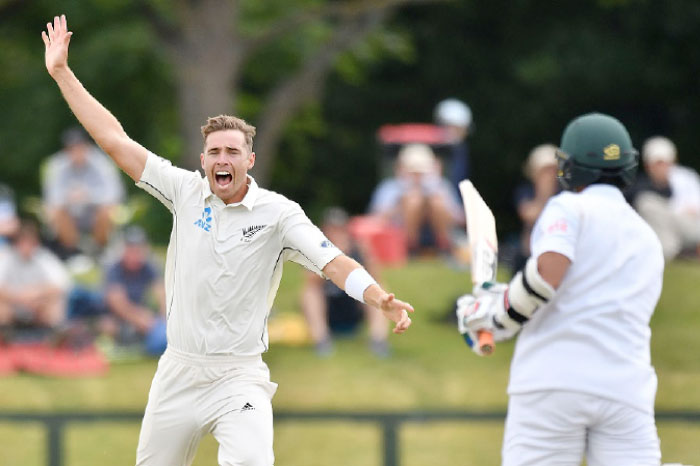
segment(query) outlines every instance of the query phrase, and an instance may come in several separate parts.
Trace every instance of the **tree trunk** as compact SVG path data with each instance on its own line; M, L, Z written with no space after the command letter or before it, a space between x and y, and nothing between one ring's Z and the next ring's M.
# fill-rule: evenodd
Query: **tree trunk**
M225 68L217 57L209 57L201 55L192 60L183 59L178 65L180 69L176 75L177 79L177 96L179 104L179 113L180 129L183 140L182 152L180 162L184 168L195 169L200 168L200 157L203 147L203 139L201 133L201 127L205 124L208 117L224 114L234 114L235 96L235 89L230 84L234 75L233 70Z
M315 53L306 58L300 70L292 74L270 93L258 122L258 133L255 139L255 149L258 156L253 174L263 184L267 184L276 154L277 145L286 123L303 104L318 95L324 79L332 67L339 54L349 49L379 24L394 9L401 5L411 3L427 3L444 0L372 0L337 2L329 2L322 7L283 18L254 40L242 40L237 30L239 6L236 0L173 0L171 6L177 20L173 24L149 2L140 3L141 12L148 17L170 54L174 67L179 107L180 131L184 138L180 164L185 168L198 169L203 145L200 129L208 117L224 113L235 114L235 101L241 68L246 58L260 46L308 22L323 20L327 15L338 22L334 36Z
M171 44L170 49L175 71L179 109L180 130L183 137L183 150L180 164L187 169L200 169L200 155L204 146L200 128L205 124L207 117L234 113L237 82L242 56L242 49L237 43L235 29L237 10L236 2L224 2L217 0L202 0L190 2L180 8L181 37L179 41Z
M307 102L314 99L321 92L325 78L332 68L338 56L350 48L381 24L386 12L381 10L370 12L358 18L345 22L338 27L332 39L322 46L318 52L307 60L299 70L281 83L269 94L258 125L259 132L255 139L256 164L253 173L260 184L266 184L270 177L279 142L285 125L298 109Z

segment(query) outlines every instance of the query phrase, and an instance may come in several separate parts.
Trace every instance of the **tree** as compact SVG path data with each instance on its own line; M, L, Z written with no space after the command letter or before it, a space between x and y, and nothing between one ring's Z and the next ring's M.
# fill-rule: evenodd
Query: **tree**
M397 8L408 3L429 3L437 0L374 0L322 1L308 0L265 2L256 1L180 0L173 2L143 0L138 5L154 28L173 65L179 108L180 129L184 137L184 151L183 166L197 169L202 145L199 127L209 115L227 112L236 113L244 67L269 45L283 40L292 41L297 47L290 68L277 68L278 79L274 81L261 101L259 111L253 120L257 123L256 152L265 155L258 159L254 174L264 184L269 178L278 142L285 125L305 103L319 95L325 77L332 69L340 54L350 49L378 29Z

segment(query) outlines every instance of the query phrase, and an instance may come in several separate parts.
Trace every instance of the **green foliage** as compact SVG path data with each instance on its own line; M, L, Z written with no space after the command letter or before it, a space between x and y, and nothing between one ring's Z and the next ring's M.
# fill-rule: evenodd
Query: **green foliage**
M474 111L475 129L470 138L473 178L497 213L499 228L503 234L518 229L518 221L512 206L512 187L522 179L521 166L530 149L543 142L558 143L565 124L576 115L594 110L612 113L626 123L638 148L648 136L663 133L678 142L681 162L700 170L700 157L694 149L696 120L700 112L700 101L687 97L697 85L700 55L700 5L693 1L664 2L659 0L602 2L485 1L449 2L423 10L417 7L404 10L390 26L407 30L413 38L413 61L384 60L366 69L364 81L350 80L339 74L330 79L323 109L330 128L325 139L316 142L317 154L334 154L335 160L357 160L352 170L358 174L352 191L339 184L336 190L354 212L364 211L379 173L377 160L382 154L373 137L378 127L385 123L430 122L436 101L452 96L466 100Z
M413 5L400 10L393 20L373 32L352 51L341 56L320 94L320 101L305 106L287 126L269 187L292 197L314 214L330 203L342 205L355 214L364 211L379 177L381 150L375 139L376 130L384 123L430 122L435 102L450 96L461 98L471 105L477 124L470 139L474 180L496 212L501 233L516 231L519 225L512 207L512 188L521 178L521 165L531 147L546 141L557 143L564 125L575 115L592 110L612 113L626 123L638 148L649 135L665 134L677 142L681 162L700 169L700 155L694 150L700 101L689 97L697 86L700 59L700 1L682 0L510 1L477 0ZM70 62L89 90L120 119L130 135L150 149L177 162L183 159L183 145L172 61L143 12L150 8L166 25L177 25L197 2L94 0L65 0L59 7L68 14L75 35ZM43 66L40 30L58 10L54 1L0 3L0 100L1 182L11 183L21 201L39 193L38 165L57 148L61 130L76 123ZM236 83L238 113L256 124L268 92L331 36L337 21L318 20L288 31L252 54ZM321 0L244 0L235 21L242 41L259 38L282 18L296 18L315 13L332 3ZM162 207L154 201L144 219L160 241L164 241L170 226Z

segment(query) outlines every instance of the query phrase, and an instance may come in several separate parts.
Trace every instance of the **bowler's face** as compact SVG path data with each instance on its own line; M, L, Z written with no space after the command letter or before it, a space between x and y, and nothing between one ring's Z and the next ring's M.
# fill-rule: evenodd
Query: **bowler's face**
M227 204L241 201L247 192L247 172L254 166L255 158L255 153L250 151L245 142L245 135L240 130L223 130L210 133L206 139L204 152L200 156L202 167L207 178L212 192Z

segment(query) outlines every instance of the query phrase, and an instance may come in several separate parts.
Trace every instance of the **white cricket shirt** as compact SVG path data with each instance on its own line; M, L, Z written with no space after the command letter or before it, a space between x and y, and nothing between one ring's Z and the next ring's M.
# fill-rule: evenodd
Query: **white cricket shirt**
M249 189L242 202L227 205L211 192L208 181L197 172L191 172L172 166L170 162L150 153L143 174L137 185L161 201L173 213L173 226L167 252L165 274L168 346L181 351L198 354L258 355L269 348L266 321L280 282L283 262L291 259L318 273L333 259L342 253L312 224L299 205L281 195L258 187L252 177L248 177Z
M531 247L534 258L548 251L559 253L569 258L572 263L554 297L548 304L537 310L529 322L525 324L517 341L512 362L508 393L513 394L545 390L567 390L583 392L619 401L648 412L653 411L657 380L650 358L650 331L649 322L661 292L664 262L660 243L653 231L627 203L619 189L606 185L591 185L580 193L564 192L550 199L533 229Z

